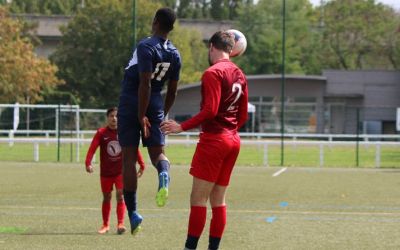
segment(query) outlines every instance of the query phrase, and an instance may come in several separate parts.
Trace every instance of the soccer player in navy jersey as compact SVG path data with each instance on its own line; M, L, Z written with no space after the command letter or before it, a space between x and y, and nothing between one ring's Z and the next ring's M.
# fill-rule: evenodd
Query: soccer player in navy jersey
M169 173L170 164L164 152L165 138L159 127L171 107L175 99L178 80L181 67L181 60L179 52L167 38L169 33L173 28L176 17L174 11L168 8L161 8L156 13L152 25L152 36L144 39L139 42L127 67L126 67L120 96L118 118L118 133L123 155L123 165L124 197L131 224L131 233L137 232L140 228L142 217L137 211L136 203L137 177L134 163L137 157L136 153L141 137L143 145L147 147L151 162L157 168L159 183L156 198L157 205L161 207L165 205L168 197ZM165 103L160 93L165 82L168 82Z
M111 201L113 186L115 185L116 190L117 206L116 210L118 222L117 227L117 233L120 234L124 233L126 229L124 225L125 205L123 198L122 166L122 155L121 148L118 141L117 134L117 107L107 109L107 126L98 129L93 138L87 153L85 163L87 173L93 173L92 159L98 147L100 146L100 177L101 189L103 194L102 211L103 225L98 231L99 234L104 234L108 232L110 228L109 225L111 206ZM145 164L140 151L137 151L138 156L137 160L140 166L140 169L137 174L139 178L142 175L145 168Z
M200 112L191 118L179 124L172 120L164 121L160 127L165 134L178 133L194 128L201 125L201 133L191 165L190 173L193 177L193 181L190 202L191 206L189 220L187 239L185 245L185 249L196 249L198 241L201 235L206 222L207 206L208 198L212 209L212 217L210 225L208 250L218 249L226 223L226 211L225 196L230 177L240 149L240 140L237 130L247 121L247 106L248 98L247 81L244 74L230 59L230 53L235 43L232 33L220 31L214 34L209 41L209 62L211 66L204 72L201 81L201 103Z

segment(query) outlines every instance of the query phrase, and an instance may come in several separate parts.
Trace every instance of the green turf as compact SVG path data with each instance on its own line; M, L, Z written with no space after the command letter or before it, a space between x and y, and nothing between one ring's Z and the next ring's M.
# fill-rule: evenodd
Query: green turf
M268 156L265 160L263 146L258 146L242 145L241 151L238 160L238 165L249 166L264 166L266 161L269 166L280 166L280 146L268 146ZM318 145L314 146L299 146L285 145L285 153L284 166L290 166L315 167L320 165L320 149ZM325 146L323 164L326 167L356 167L356 147L354 143L354 146ZM18 161L33 162L33 144L15 144L11 147L7 144L0 144L0 159L4 161ZM166 150L167 156L176 164L185 165L189 165L195 148L194 144L188 145L167 145ZM385 168L393 168L400 167L400 150L399 146L381 146L381 160L380 167ZM376 146L360 146L359 151L359 167L366 167L370 168L376 166L375 159ZM58 149L56 144L39 144L39 153L39 162L57 162L58 158ZM76 144L61 144L59 156L60 162L76 162ZM80 145L80 153L79 161L83 164L87 152L88 144ZM96 155L97 163L99 156L99 151ZM142 152L147 150L142 147Z
M221 246L222 250L272 249L398 249L400 245L399 229L400 219L400 192L399 183L400 171L395 169L380 170L376 169L312 168L291 168L277 177L271 176L281 168L271 167L237 167L234 171L227 198L228 208L228 222ZM127 235L116 235L115 228L107 235L97 235L96 232L101 224L101 197L98 172L87 174L81 165L73 164L0 162L0 229L9 229L0 231L0 249L155 249L183 249L187 224L191 178L188 174L188 166L172 166L169 202L165 208L158 208L155 203L155 197L157 185L156 171L151 168L147 169L143 177L139 180L138 207L144 218L141 231L134 237ZM209 208L207 224L197 249L206 249L210 214ZM116 225L115 204L113 199L111 226Z

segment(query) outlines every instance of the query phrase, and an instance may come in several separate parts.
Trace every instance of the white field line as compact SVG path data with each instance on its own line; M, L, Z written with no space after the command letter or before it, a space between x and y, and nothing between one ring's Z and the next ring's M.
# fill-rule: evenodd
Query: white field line
M350 212L352 211L347 212L343 211L298 211L266 210L253 210L233 209L229 209L228 212L231 213L259 214L280 214L315 215L344 215L367 216L400 216L400 212L364 212L358 211ZM42 209L65 210L82 210L97 211L102 208L84 207L57 207L47 206L43 207L43 206L38 207L32 206L0 206L0 209ZM142 211L165 211L165 209L154 208L143 208ZM177 212L188 212L190 209L168 209L168 211Z
M287 167L283 168L273 174L272 177L277 177L278 176L287 170Z

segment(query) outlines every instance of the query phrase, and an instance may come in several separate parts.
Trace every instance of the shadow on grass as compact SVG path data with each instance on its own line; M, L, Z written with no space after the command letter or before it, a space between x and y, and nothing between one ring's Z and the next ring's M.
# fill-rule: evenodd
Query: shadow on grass
M11 235L30 236L44 236L48 235L49 236L53 235L66 236L71 236L75 235L76 236L80 235L85 236L95 236L99 235L98 233L94 232L27 232L23 233L15 232L2 232L0 235ZM114 234L105 234L108 235L119 235L116 233Z
M19 233L18 235L27 236L44 236L49 235L49 236L53 235L64 236L71 236L75 235L75 236L79 235L86 236L95 236L99 235L98 233L94 232L27 232L23 233ZM116 234L104 234L107 235L118 235Z

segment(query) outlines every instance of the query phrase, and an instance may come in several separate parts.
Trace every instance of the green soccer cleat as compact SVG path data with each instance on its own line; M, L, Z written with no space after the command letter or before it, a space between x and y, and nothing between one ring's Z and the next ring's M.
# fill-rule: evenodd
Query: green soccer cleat
M167 172L161 172L159 175L159 186L158 191L156 197L156 203L158 207L163 207L166 205L168 198L168 192L169 180L169 176Z

